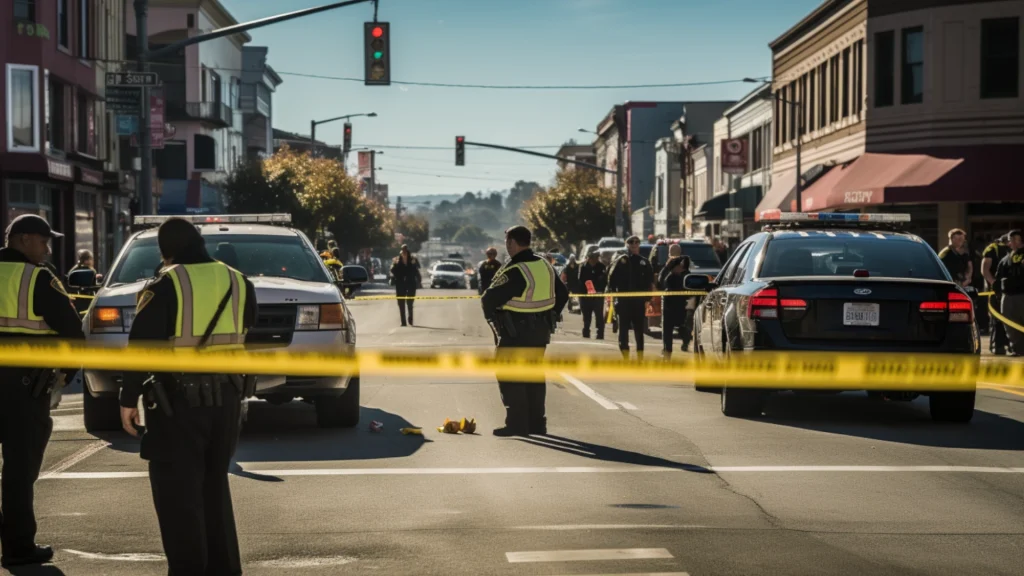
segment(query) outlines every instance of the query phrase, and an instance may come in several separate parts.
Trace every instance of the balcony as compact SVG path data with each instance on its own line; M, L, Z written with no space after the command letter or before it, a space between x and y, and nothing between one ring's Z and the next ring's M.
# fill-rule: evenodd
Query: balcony
M270 111L271 93L263 84L242 84L240 94L240 109L243 113L258 114L268 118L270 117Z
M229 127L233 125L233 111L231 107L219 102L175 102L168 100L167 117L168 121L199 121L206 122L219 127Z

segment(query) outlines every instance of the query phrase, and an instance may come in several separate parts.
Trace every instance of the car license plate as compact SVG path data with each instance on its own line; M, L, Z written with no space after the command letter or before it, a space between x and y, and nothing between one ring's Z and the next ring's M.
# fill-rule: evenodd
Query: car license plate
M843 321L845 326L879 326L880 310L880 305L872 303L845 303L843 311L844 315Z

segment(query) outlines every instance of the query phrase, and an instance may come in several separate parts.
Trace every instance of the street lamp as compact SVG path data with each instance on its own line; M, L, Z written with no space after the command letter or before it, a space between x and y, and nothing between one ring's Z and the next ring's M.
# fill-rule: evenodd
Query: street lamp
M347 120L351 118L363 116L370 117L378 117L375 112L366 113L351 114L328 119L327 120L319 121L311 120L311 130L310 141L311 153L314 157L316 154L316 142L315 138L316 126L340 120Z
M599 135L598 133L581 127L581 128L578 129L578 132L583 133L591 134L596 136L600 136Z
M801 167L802 135L804 128L803 108L802 103L789 100L773 93L774 100L792 107L791 113L796 115L797 119L795 152L796 156L796 181L795 192L796 212L802 211L802 198L803 180ZM766 83L762 80L758 80L750 78L744 78L743 82L752 83Z

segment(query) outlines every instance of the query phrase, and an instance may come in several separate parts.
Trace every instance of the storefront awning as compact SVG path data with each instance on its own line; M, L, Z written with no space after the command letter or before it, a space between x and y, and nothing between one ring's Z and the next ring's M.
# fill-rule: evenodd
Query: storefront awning
M742 209L745 218L754 216L756 207L761 199L762 186L751 186L739 189L732 193L733 198L730 200L730 193L719 194L704 202L695 216L707 220L724 220L726 216L726 209L730 208L731 201L733 207Z
M896 202L922 202L933 201L927 193L909 196L904 195L899 191L908 189L927 190L963 163L963 159L944 159L922 154L889 154L865 153L854 161L831 169L827 174L803 191L801 198L803 211L814 211L861 205L871 205ZM960 199L966 202L974 198L965 188Z
M789 172L783 172L773 179L770 189L760 202L756 207L754 213L754 219L758 220L762 211L780 209L784 211L795 211L795 188L796 180L795 171Z

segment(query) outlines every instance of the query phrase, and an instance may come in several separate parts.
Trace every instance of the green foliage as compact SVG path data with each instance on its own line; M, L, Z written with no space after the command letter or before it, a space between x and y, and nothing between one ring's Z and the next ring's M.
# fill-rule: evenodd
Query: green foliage
M426 242L429 238L430 229L428 220L424 216L416 215L404 214L396 224L397 232L403 234L404 238L403 242L409 246L410 251L417 252L421 249L422 243Z
M464 225L463 223L451 220L447 220L434 228L434 234L438 237L445 241L451 241L458 232L462 229Z
M543 189L537 182L516 181L505 201L505 207L509 212L514 213L520 212L524 203L534 196L537 192Z
M486 244L490 242L491 238L486 234L482 228L476 225L467 225L462 228L453 236L452 240L457 243L469 246Z
M567 249L582 242L610 234L614 230L615 192L600 186L597 172L583 169L559 170L552 188L537 192L522 208L523 217L539 241L555 243Z

